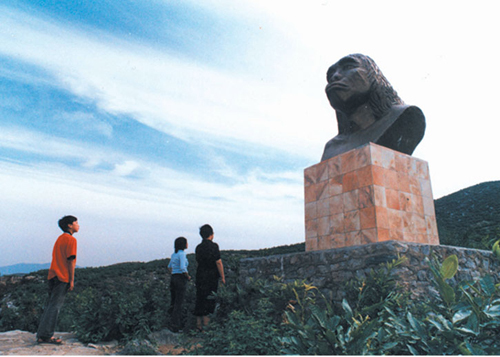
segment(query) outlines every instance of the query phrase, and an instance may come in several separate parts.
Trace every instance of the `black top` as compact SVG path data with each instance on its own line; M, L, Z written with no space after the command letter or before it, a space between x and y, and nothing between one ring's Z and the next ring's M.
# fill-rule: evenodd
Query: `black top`
M196 248L195 253L196 253L197 269L197 277L198 279L203 276L205 278L212 278L219 279L219 273L217 268L216 261L221 259L219 247L217 244L208 239L204 239Z

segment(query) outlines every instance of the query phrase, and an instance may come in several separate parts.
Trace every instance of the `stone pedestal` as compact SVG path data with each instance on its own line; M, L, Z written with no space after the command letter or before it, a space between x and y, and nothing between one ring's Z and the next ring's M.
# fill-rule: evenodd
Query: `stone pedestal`
M305 169L304 173L305 185L305 207L306 251L321 250L393 240L438 245L439 243L433 198L427 162L375 144L370 143Z

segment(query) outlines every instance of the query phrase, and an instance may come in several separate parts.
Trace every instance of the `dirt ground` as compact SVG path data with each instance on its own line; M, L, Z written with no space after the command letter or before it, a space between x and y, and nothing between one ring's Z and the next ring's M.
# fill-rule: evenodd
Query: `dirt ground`
M16 330L7 332L0 333L0 355L111 355L118 354L122 348L116 341L93 344L84 344L78 341L75 335L71 333L63 332L56 333L55 336L61 337L63 341L63 345L37 344L35 334L23 331ZM162 331L157 333L158 345L158 350L161 354L168 355L179 355L184 349L176 347L175 336L168 331Z

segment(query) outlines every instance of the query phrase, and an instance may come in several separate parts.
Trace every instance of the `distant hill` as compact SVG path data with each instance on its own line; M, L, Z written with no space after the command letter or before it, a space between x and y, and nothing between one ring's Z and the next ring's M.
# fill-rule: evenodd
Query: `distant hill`
M0 276L4 275L25 274L38 271L40 270L49 269L50 265L50 263L40 264L32 264L20 263L22 264L17 264L8 266L0 267Z
M441 198L435 201L435 207L439 234L440 244L490 250L494 242L500 239L500 181L493 181L479 184L466 188L454 193Z

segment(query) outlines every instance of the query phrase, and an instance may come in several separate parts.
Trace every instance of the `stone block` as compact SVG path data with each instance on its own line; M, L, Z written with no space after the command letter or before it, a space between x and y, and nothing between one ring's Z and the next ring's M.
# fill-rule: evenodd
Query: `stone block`
M424 161L373 143L370 143L310 167L304 170L305 199L306 251L327 249L392 240L438 245L439 241L428 164Z

